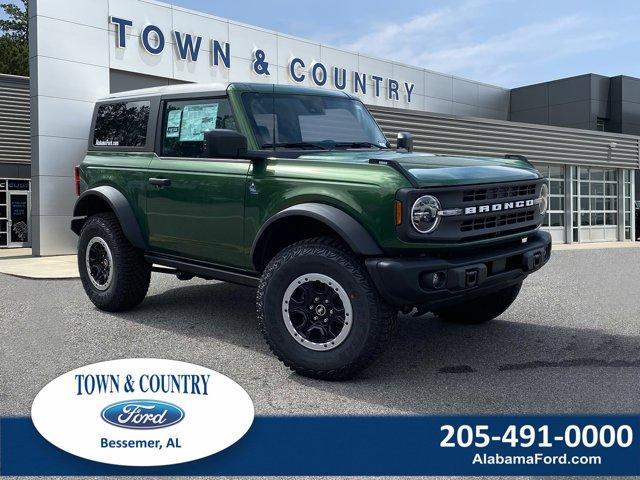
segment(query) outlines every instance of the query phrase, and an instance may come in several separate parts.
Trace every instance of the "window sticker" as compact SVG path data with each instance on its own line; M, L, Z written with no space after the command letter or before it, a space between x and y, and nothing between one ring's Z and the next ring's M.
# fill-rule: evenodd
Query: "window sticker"
M173 110L168 112L167 125L166 134L166 138L177 138L180 136L182 115L182 110Z
M218 109L219 104L196 105L191 105L185 106L182 116L180 135L180 142L193 141L204 141L204 132L216 129L216 125Z

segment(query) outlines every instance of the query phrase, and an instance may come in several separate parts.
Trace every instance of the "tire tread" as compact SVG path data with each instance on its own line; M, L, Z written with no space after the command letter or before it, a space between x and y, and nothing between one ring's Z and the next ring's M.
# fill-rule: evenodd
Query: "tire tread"
M303 376L325 380L342 380L350 378L373 362L385 349L390 342L396 327L397 317L397 311L383 301L372 283L362 261L343 242L331 237L316 237L297 242L285 248L272 259L265 269L261 278L257 292L256 303L258 326L268 345L273 354L286 366L293 371ZM375 333L360 356L350 363L339 368L328 370L321 370L305 368L290 361L281 349L270 338L265 327L264 309L265 293L268 284L271 278L280 265L302 255L320 255L339 264L350 272L356 280L365 290L369 303L376 306L369 320Z
M146 296L150 282L151 267L144 259L143 253L132 245L127 239L115 214L111 213L101 213L89 217L83 227L79 238L83 239L83 233L94 226L107 230L114 243L112 250L113 260L116 266L117 282L118 289L110 297L108 301L102 301L99 296L91 286L85 286L88 296L97 307L105 311L114 312L130 310L140 304ZM82 273L84 259L79 256L78 261L80 270Z

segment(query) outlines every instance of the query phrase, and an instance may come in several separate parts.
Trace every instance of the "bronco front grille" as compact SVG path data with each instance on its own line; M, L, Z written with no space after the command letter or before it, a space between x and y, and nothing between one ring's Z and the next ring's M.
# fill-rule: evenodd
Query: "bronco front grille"
M469 202L500 199L517 199L521 197L529 197L535 195L537 186L535 183L511 186L502 186L486 188L480 188L465 190L463 193L463 202Z
M403 204L409 206L404 211L403 221L398 228L398 234L403 240L412 241L449 242L461 244L475 242L482 240L497 240L506 237L532 231L539 227L543 219L537 202L544 180L540 178L521 181L486 184L481 185L447 186L435 188L412 189L400 190L397 197ZM433 195L439 200L442 210L448 211L441 219L438 228L427 235L418 233L412 226L411 207L421 195Z
M534 208L527 211L517 212L486 216L463 221L460 225L460 232L468 232L484 230L508 226L509 230L514 227L520 224L531 222L535 219L536 211Z

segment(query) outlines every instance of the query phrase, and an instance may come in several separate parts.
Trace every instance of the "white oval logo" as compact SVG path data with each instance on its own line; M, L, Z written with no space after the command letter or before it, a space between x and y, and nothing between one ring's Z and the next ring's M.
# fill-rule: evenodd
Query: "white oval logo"
M125 359L98 363L79 368L56 378L42 389L33 402L31 415L35 427L44 438L62 450L86 459L117 465L134 466L161 466L193 461L216 453L234 444L249 430L254 418L253 402L243 388L227 377L208 368L179 361L156 359Z

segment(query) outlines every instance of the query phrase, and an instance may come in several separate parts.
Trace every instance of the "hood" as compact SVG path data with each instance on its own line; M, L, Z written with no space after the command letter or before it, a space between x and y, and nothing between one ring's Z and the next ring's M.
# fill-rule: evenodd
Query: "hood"
M395 151L373 151L349 150L347 151L332 151L315 153L298 157L302 159L308 159L360 163L368 163L370 159L389 160L394 160L401 164L410 174L416 178L420 187L478 184L533 180L541 178L539 173L532 164L525 160L484 157L438 155L415 153L402 153Z

